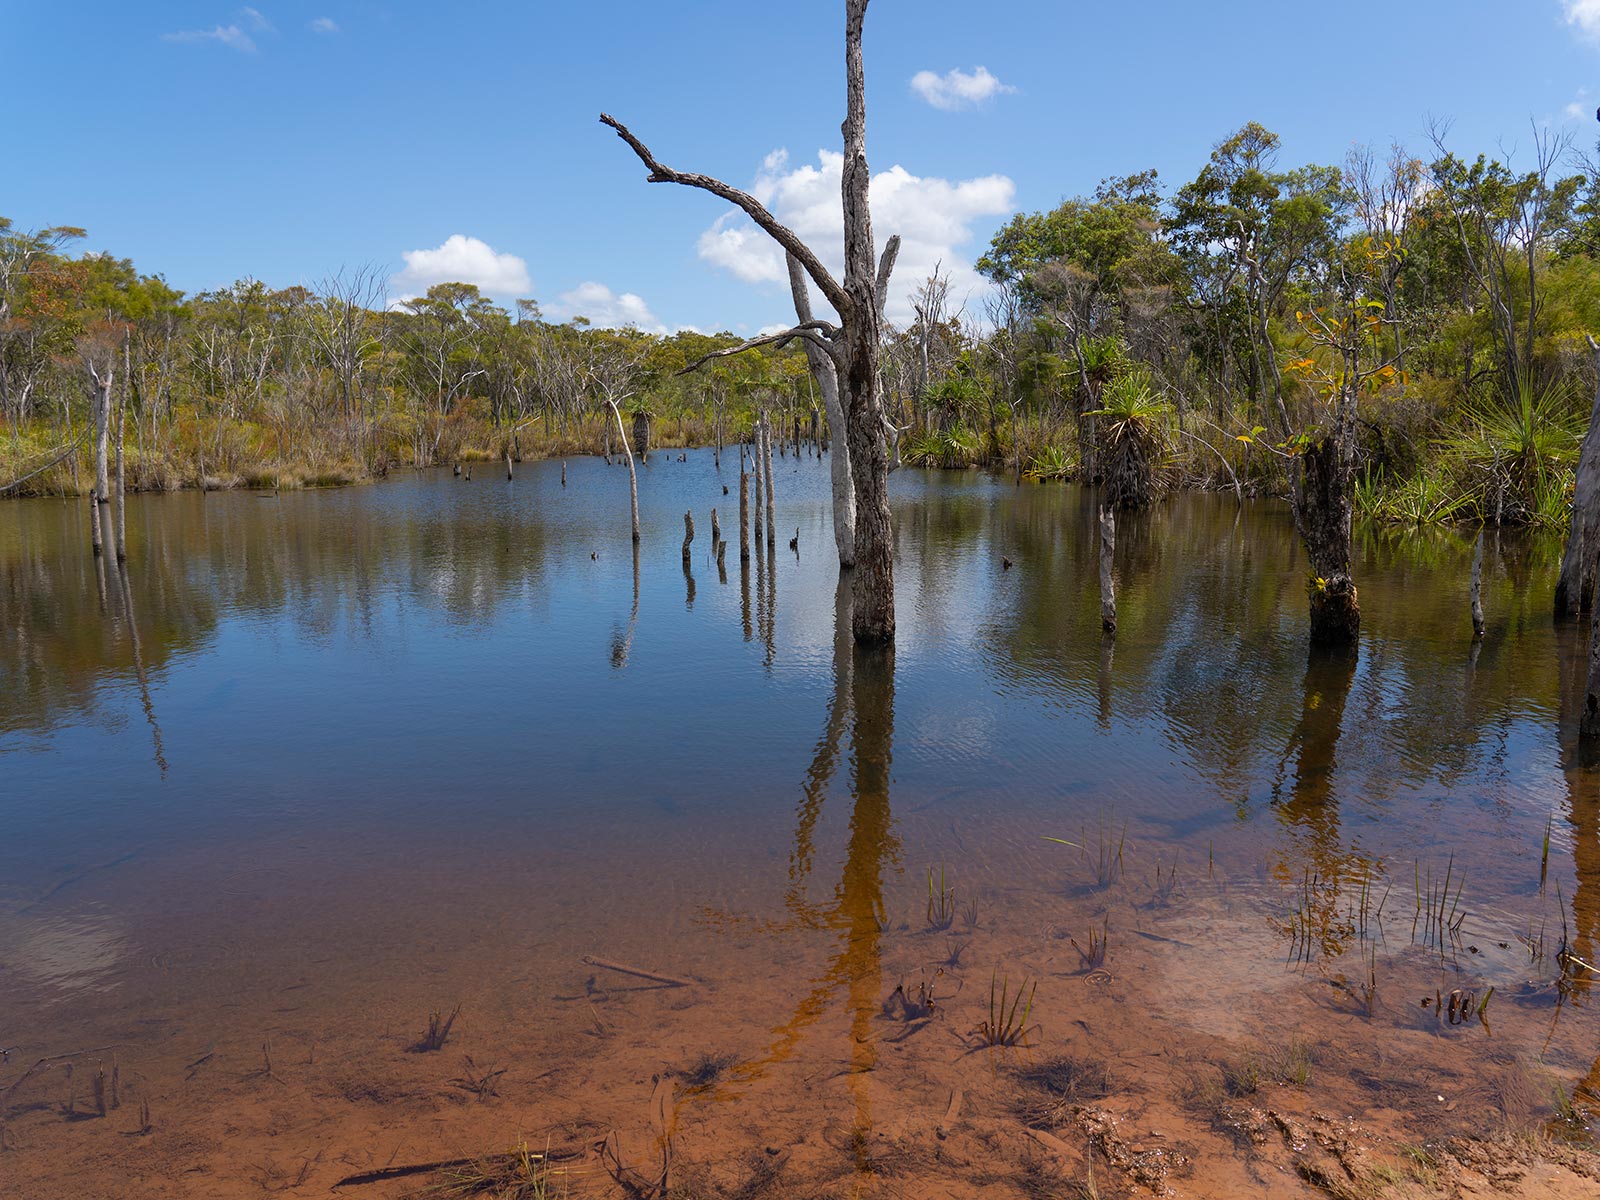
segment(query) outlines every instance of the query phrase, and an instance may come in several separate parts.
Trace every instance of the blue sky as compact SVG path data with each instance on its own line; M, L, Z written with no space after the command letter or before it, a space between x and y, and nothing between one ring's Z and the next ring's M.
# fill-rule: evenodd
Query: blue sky
M769 250L710 195L650 184L626 147L596 120L603 109L629 124L665 162L755 187L820 242L838 211L822 151L837 150L843 103L841 3L547 3L370 3L365 0L69 4L0 0L10 107L0 212L25 228L67 222L89 229L88 247L112 251L192 292L252 274L275 286L314 282L345 266L374 263L400 295L444 273L472 276L501 301L530 294L556 317L581 312L599 321L753 331L793 315ZM972 261L1012 210L1046 208L1110 175L1157 167L1169 189L1194 175L1214 143L1251 118L1282 135L1284 163L1341 161L1353 143L1399 140L1423 155L1429 115L1450 119L1457 151L1528 148L1531 122L1566 125L1586 148L1600 129L1600 0L1406 0L1362 8L1247 0L1224 4L876 0L867 17L869 139L879 240L898 229L908 239L898 295L940 258L966 288ZM911 86L926 71L938 86Z

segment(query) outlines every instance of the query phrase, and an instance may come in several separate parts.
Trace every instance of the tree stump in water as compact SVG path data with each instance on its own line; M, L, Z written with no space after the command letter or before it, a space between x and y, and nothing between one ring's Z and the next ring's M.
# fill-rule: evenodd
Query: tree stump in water
M1568 539L1554 596L1554 610L1556 619L1576 615L1584 605L1591 603L1596 576L1595 550L1600 541L1600 478L1600 375L1597 384L1588 429L1581 444ZM1587 342L1600 368L1600 345L1591 337Z
M762 480L763 457L762 453L763 437L759 418L754 433L755 444L752 451L752 459L754 470L753 488L754 492L754 537L758 544L762 541L763 531Z
M749 543L749 474L741 469L739 484L740 534L740 562L747 562L750 556Z
M117 563L125 562L127 555L126 526L124 435L124 413L122 402L119 401L116 423L114 531L115 556Z
M1484 538L1481 527L1476 540L1471 569L1470 596L1471 615L1474 640L1481 640L1485 635L1485 624L1481 598Z
M100 504L92 489L89 496L91 503L91 540L93 555L99 558L103 553L102 530Z
M684 516L686 532L682 547L682 555L685 565L689 563L691 545L694 538L694 525L691 511L686 511Z
M1350 472L1346 469L1345 454L1337 436L1332 433L1306 447L1302 455L1298 517L1312 570L1308 583L1311 642L1321 645L1350 645L1358 641L1360 618L1357 591L1350 573L1352 502Z
M715 507L711 511L711 529L712 543L714 551L717 546L721 541L721 533L717 510Z
M775 545L775 518L772 455L772 435L770 423L763 417L763 429L765 461L763 469L766 503L767 539L769 549Z
M1586 691L1579 729L1581 741L1587 744L1591 751L1600 739L1600 604L1591 604L1591 626L1587 668Z
M1115 545L1115 521L1113 508L1110 503L1101 503L1099 510L1099 568L1102 628L1107 634L1114 634L1117 626L1115 589L1112 571Z

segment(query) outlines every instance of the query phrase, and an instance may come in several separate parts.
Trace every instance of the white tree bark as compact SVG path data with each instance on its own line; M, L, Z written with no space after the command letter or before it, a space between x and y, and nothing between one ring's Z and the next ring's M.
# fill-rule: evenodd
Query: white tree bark
M846 417L840 398L837 372L832 358L824 349L809 340L805 340L805 351L812 375L821 394L830 432L830 468L834 535L841 568L851 568L855 560L855 498L846 431ZM798 323L804 325L814 320L807 283L800 263L792 254L787 259L792 294Z
M640 541L640 528L637 477L635 463L627 432L624 428L618 405L615 401L608 399L606 403L613 413L626 457L630 480L631 524L632 540L636 547Z

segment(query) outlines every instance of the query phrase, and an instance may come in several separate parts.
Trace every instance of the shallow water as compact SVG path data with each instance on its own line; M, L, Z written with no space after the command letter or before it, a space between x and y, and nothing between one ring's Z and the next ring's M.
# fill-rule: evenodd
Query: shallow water
M1090 1040L1105 1054L1188 1038L1186 1055L1243 1045L1269 1028L1346 1047L1389 1039L1405 1068L1475 1078L1484 1062L1520 1064L1540 1088L1597 1084L1597 1029L1585 971L1556 964L1560 942L1593 964L1600 935L1600 777L1574 760L1583 632L1550 621L1556 547L1490 533L1486 559L1487 641L1471 645L1466 590L1472 543L1455 531L1357 533L1363 639L1356 659L1307 655L1303 561L1282 505L1185 494L1118 528L1119 634L1100 636L1092 501L1079 489L956 473L896 473L898 642L890 656L852 649L832 551L825 462L779 459L776 547L738 562L736 459L656 454L641 468L642 548L630 551L625 470L584 458L521 466L510 484L487 464L471 482L433 471L335 492L130 497L125 574L90 557L83 502L16 501L0 506L0 1041L0 1096L36 1058L107 1044L166 1120L133 1147L61 1116L61 1073L45 1072L11 1098L7 1156L38 1196L72 1159L77 1196L132 1173L159 1194L188 1195L185 1171L231 1195L226 1139L258 1137L322 1172L379 1161L371 1130L392 1132L401 1159L537 1126L542 1108L645 1107L651 1075L726 1052L730 1066L714 1097L748 1109L752 1143L789 1120L847 1127L850 1170L882 1173L862 1146L898 1100L870 1093L906 1048L879 1006L898 981L936 978L943 1042L926 1080L959 1080L994 977L1039 980L1029 1052ZM509 1064L506 1111L439 1109L448 1068L404 1053L430 1009L464 1007L451 1048ZM1452 1026L1420 1001L1494 986L1485 1019ZM697 989L655 989L580 962L586 954L696 980ZM261 1101L255 1073L304 1097L326 1138ZM929 867L955 892L950 931L929 930ZM1436 937L1418 910L1449 874L1448 932ZM1090 927L1109 931L1104 979L1079 959ZM713 505L730 543L723 575L709 549ZM965 938L967 959L934 976L948 937ZM698 529L687 566L679 553L686 507Z

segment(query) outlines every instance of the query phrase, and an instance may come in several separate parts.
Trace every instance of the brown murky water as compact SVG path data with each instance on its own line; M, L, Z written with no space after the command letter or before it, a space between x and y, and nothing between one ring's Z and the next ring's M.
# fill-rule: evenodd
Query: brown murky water
M1082 1185L1205 1196L1437 1190L1460 1178L1527 1195L1600 1195L1580 1146L1600 1082L1600 1032L1590 974L1600 936L1600 774L1575 761L1583 631L1550 622L1555 547L1490 535L1486 642L1472 647L1465 592L1471 544L1458 532L1357 535L1364 634L1358 657L1321 660L1305 652L1303 566L1281 507L1186 495L1121 528L1119 637L1100 637L1091 507L1079 491L957 474L896 475L900 641L891 655L853 649L830 554L825 463L780 459L777 552L738 566L735 467L655 455L643 476L644 547L629 553L624 473L593 460L523 466L515 483L425 473L339 493L136 497L127 573L96 570L81 502L0 505L0 1099L0 1196L37 1197L324 1195L347 1176L529 1145L569 1150L551 1194L652 1194L688 1196L1039 1196ZM1017 1046L984 1046L1000 990L1026 989ZM430 1182L422 1175L348 1185L337 1195L397 1196ZM443 1050L417 1052L430 1013L461 1005ZM723 578L707 547L712 505L734 541ZM584 962L588 956L687 981L674 987ZM685 507L701 532L686 570L678 555ZM1474 1165L1464 1137L1501 1139Z

